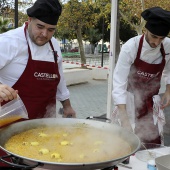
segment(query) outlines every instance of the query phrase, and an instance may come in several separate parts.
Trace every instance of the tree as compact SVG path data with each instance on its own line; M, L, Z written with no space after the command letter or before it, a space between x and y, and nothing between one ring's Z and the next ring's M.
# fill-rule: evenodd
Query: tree
M8 28L8 25L10 21L7 19L2 19L1 17L0 22L0 33L3 33L11 29L12 28Z
M103 39L104 37L104 42L109 41L110 41L110 25L111 17L111 13L108 14L103 16L100 17L102 18L99 18L97 23L95 27L95 28L99 30L99 31L102 36L101 32L102 34L102 28L104 23L104 35ZM101 35L101 37L100 40L102 37Z
M1 19L8 18L10 13L13 11L14 7L14 1L10 0L12 1L8 0L10 1L4 0L0 0L0 16L3 18Z
M87 39L90 43L93 49L96 43L98 43L102 38L103 40L103 42L109 42L110 40L110 30L111 12L111 5L110 1L106 0L97 0L99 1L94 1L96 2L92 4L94 11L96 19L96 21L93 30L96 30L94 31L93 32L91 27L89 31L88 30L85 32L85 36L90 38L88 39ZM92 33L95 33L93 37L92 34Z
M98 0L97 3L90 0L84 0L80 2L81 1L75 0L70 0L70 1L63 5L63 10L61 16L59 20L58 27L57 25L58 34L65 36L67 36L68 39L73 39L73 37L76 37L78 41L79 45L80 52L81 58L81 63L84 64L86 63L86 60L84 52L83 41L82 43L83 37L83 31L84 33L86 32L82 30L88 30L89 27L91 30L94 29L96 24L98 20L101 16L99 15L101 11L98 13L96 9L100 9L99 6L101 7L101 1ZM103 1L107 2L111 2L108 0L103 0Z
M137 35L137 32L133 29L131 27L127 22L121 19L120 22L120 31L119 29L120 33L119 36L120 34L120 40L123 42L125 42L131 38Z
M33 4L33 0L18 0L18 9L15 9L15 0L0 0L0 17L1 15L3 19L8 19L12 22L14 23L14 20L15 12L18 11L18 19L19 25L21 25L25 22L26 16L26 12L25 8L26 9L32 5Z
M91 53L93 54L94 53L95 45L99 40L100 42L100 40L102 36L101 32L98 31L100 30L93 28L87 28L89 29L85 29L83 36L83 40L87 41L87 39L90 43L91 47Z
M61 16L59 20L58 27L58 33L61 32L59 33L64 32L61 34L67 35L67 33L69 37L73 37L76 36L77 40L78 40L80 52L81 58L81 62L82 64L86 64L86 60L84 50L83 44L82 29L84 27L88 27L90 23L86 22L89 20L90 20L91 12L90 6L88 5L88 1L84 1L80 2L77 0L70 0L70 1L63 5L63 10Z
M141 16L141 12L148 8L157 6L161 7L166 10L170 10L170 5L169 0L120 0L119 6L120 10L120 13L123 19L124 20L136 31L138 35L142 34L144 25L145 25L145 21L144 20Z

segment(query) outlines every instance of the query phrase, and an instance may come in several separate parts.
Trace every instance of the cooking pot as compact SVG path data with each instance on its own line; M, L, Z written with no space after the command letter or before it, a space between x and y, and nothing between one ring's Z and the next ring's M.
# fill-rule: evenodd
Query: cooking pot
M166 155L158 157L155 159L155 161L156 165L158 169L159 170L170 170L170 155Z
M0 161L4 162L15 167L19 167L25 169L29 168L38 167L49 169L71 170L81 170L100 169L104 168L111 167L118 164L126 159L131 155L135 153L140 147L141 144L139 138L133 133L115 124L108 123L106 122L102 122L94 120L70 118L43 118L45 119L40 119L28 120L12 124L0 130L0 148L9 154L5 156L0 158ZM26 131L30 129L35 128L42 126L51 126L55 125L60 126L74 126L78 124L88 126L89 131L92 128L97 128L99 131L104 130L108 132L109 132L112 137L118 136L124 140L129 144L131 148L131 152L130 154L126 154L123 156L117 159L113 159L105 161L100 162L86 163L70 163L52 162L44 161L33 159L32 159L18 155L9 151L4 148L5 144L9 138L16 134ZM25 165L23 165L16 163L11 163L6 161L6 158L10 158L9 157L13 158L17 158L19 162L21 162ZM83 141L83 136L82 139Z

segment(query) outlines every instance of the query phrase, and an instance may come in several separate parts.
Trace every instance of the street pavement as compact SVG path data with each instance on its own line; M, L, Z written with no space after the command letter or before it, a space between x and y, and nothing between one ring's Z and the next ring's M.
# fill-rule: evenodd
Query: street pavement
M107 80L92 80L86 83L76 85L68 86L68 88L70 92L70 98L72 106L75 110L77 114L77 118L86 118L90 116L101 116L107 113ZM59 102L57 105L58 110L61 106L61 105Z
M85 119L90 116L100 116L105 117L107 113L107 109L108 81L106 80L90 80L89 82L85 83L68 86L68 88L70 92L70 97L71 103L77 114L77 118ZM164 143L166 146L170 146L170 107L169 107L164 110L164 111L166 119L166 124L164 127ZM72 64L67 63L63 63L63 68L66 69L75 67L79 67L79 66ZM165 90L165 86L163 82L163 80L161 84L160 94L162 94ZM57 106L57 110L62 107L60 103L58 101ZM59 118L60 117L62 116L58 114Z
M86 118L90 116L101 116L106 114L107 112L107 97L108 81L106 80L92 80L92 79L86 83L76 85L68 86L68 88L70 92L70 97L71 103L77 114L77 118ZM101 54L99 55L92 55L88 54L86 58L86 64L98 66L101 66ZM67 63L63 62L63 69L69 69L80 67L80 65ZM103 56L103 67L107 66L108 68L109 60L109 56L107 52ZM72 57L73 58L68 58L64 57L63 60L72 62L74 63L79 62L80 58ZM57 106L57 111L61 107L63 106L58 101Z

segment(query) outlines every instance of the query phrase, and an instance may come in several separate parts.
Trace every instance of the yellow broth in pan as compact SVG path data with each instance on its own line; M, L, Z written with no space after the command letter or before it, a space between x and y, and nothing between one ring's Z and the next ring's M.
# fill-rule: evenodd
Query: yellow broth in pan
M115 135L111 135L111 132L109 132L95 128L66 126L67 127L61 126L53 126L49 127L41 127L29 130L13 136L7 141L5 145L5 149L13 153L17 154L21 156L38 160L51 162L72 163L83 163L100 162L120 158L131 153L131 148L128 143L119 137Z

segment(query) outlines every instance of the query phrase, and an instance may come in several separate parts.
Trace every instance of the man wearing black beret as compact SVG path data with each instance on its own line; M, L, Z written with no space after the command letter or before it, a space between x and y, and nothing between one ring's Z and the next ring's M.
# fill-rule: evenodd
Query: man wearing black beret
M144 10L141 15L146 21L145 29L145 33L130 39L123 45L114 71L113 82L113 89L112 93L113 99L115 105L115 109L113 113L113 119L117 116L119 116L119 119L122 126L134 131L138 135L142 142L147 143L155 143L160 144L163 131L163 126L165 123L165 119L163 111L165 107L169 106L170 102L170 40L167 36L170 30L170 11L167 11L159 7L155 7ZM163 74L165 80L166 88L165 92L161 98L158 94L160 89L161 84L161 78Z
M23 26L13 30L7 32L0 35L0 82L0 99L1 105L15 98L19 95L23 101L26 107L28 114L29 119L33 119L47 117L56 117L56 99L62 103L64 112L64 117L76 117L75 112L70 103L69 96L69 92L66 86L65 80L63 76L62 61L62 57L59 45L57 41L53 36L55 32L57 23L60 15L61 15L62 9L60 2L57 0L37 0L31 8L27 9L27 13L29 17L27 21Z

